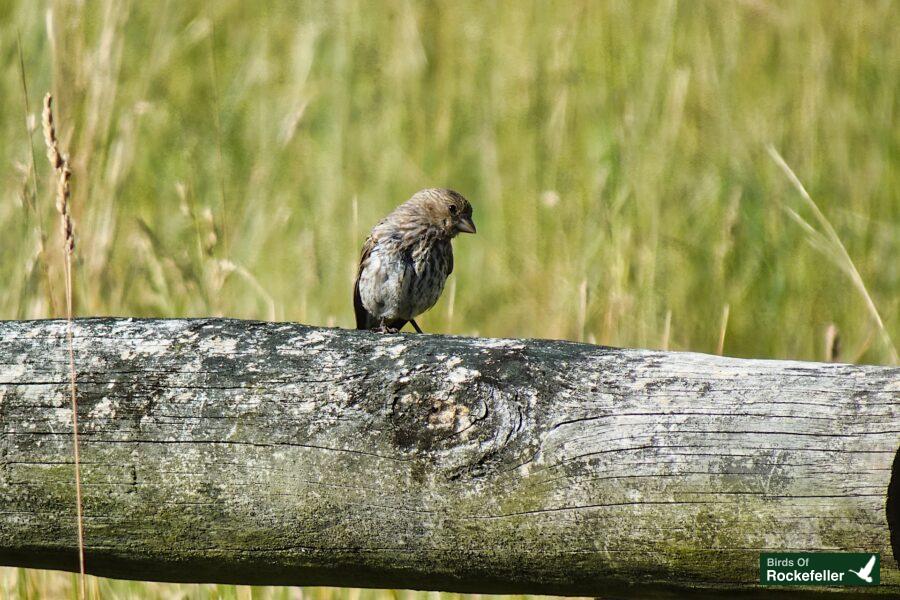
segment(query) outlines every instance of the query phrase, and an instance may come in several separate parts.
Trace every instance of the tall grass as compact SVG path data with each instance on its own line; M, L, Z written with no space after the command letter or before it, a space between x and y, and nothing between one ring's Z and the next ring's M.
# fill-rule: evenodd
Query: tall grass
M76 520L79 566L79 600L85 600L86 592L85 563L80 455L76 373L73 338L73 256L75 245L74 229L71 217L71 171L68 158L59 147L52 107L52 94L47 93L43 101L42 122L47 157L57 179L56 194L56 207L60 218L64 263L66 321L66 339L68 354L69 385L70 389L74 478L76 497Z
M73 158L73 217L80 233L74 284L77 314L148 316L225 315L351 327L351 286L361 241L373 223L417 189L435 184L456 187L474 203L479 235L457 240L454 279L438 306L418 321L426 331L495 336L555 337L618 345L698 350L739 356L830 359L827 340L839 330L842 360L891 363L890 340L900 339L900 148L900 6L895 2L437 2L161 2L8 0L0 5L0 260L0 318L46 317L63 304L58 242L41 243L41 222L52 218L51 179L29 185L34 114L22 125L23 92L15 35L20 33L28 92L55 89L62 142ZM813 224L822 211L860 280L822 258L809 231L782 210L785 205ZM812 210L765 150L776 147L816 203ZM36 187L35 211L27 208L30 188Z

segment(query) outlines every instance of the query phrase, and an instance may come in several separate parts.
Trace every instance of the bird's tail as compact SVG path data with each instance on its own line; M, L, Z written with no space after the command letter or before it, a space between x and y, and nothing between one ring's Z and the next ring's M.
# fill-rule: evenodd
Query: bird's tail
M359 291L358 279L354 289L354 307L356 322L356 328L360 330L366 330L371 329L377 326L374 316L366 310L362 303Z
M370 330L378 327L379 323L372 315L363 309L362 311L356 311L356 328L359 330Z

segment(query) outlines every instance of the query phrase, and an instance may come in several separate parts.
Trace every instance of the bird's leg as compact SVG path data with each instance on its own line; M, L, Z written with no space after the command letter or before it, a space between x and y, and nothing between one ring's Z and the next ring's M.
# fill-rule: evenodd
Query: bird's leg
M410 319L410 322L414 328L417 333L422 334L423 332L414 319Z
M399 332L398 328L393 328L388 326L385 319L381 319L379 327L374 330L379 333L386 334L394 334Z

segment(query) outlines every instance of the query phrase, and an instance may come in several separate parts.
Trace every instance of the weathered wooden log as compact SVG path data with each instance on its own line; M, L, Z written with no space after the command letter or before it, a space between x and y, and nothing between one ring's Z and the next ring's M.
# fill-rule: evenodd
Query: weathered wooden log
M479 339L425 335L393 335L234 320L86 319L74 323L88 571L97 575L148 580L418 588L442 590L640 596L658 592L757 592L760 551L854 551L882 553L881 587L856 589L872 593L900 594L898 496L886 498L900 443L900 368L721 358L699 354L617 349L556 341ZM62 321L0 322L0 564L77 571L75 511L65 325Z

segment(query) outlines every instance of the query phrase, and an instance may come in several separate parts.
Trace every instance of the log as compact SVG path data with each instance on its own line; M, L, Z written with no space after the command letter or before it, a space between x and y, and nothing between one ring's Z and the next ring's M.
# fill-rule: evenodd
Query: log
M216 319L160 320L93 318L74 322L82 464L87 570L95 575L142 580L310 585L615 596L760 594L758 564L760 551L880 551L882 585L855 592L900 595L900 459L900 368L727 358L691 353L619 349L548 340L485 339L411 334L388 335L299 325ZM74 482L65 321L0 321L0 565L77 570Z

